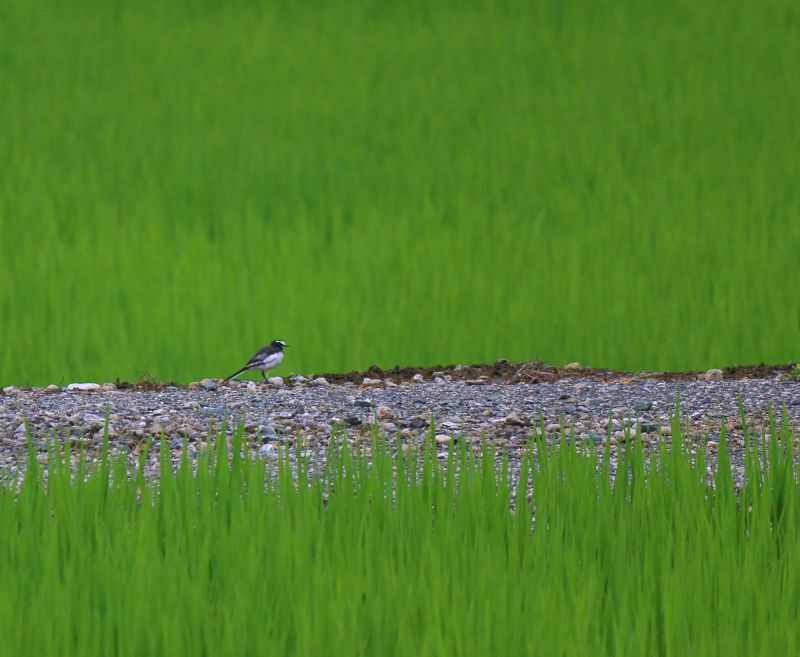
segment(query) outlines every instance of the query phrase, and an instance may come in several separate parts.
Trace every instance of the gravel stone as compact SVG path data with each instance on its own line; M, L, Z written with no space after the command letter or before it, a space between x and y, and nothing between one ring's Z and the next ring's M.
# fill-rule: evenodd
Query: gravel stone
M72 383L67 386L66 390L71 392L76 391L96 391L100 389L100 385L96 383Z
M126 454L133 466L146 439L162 433L172 449L182 448L184 435L191 458L207 447L209 432L223 429L230 435L242 423L246 447L259 454L263 444L302 446L322 464L335 419L351 441L368 449L375 421L393 446L418 444L430 435L432 418L439 436L457 436L473 445L485 438L506 453L513 468L533 431L528 418L545 423L548 442L561 431L562 421L567 432L573 427L582 444L604 445L610 417L613 436L610 447L613 461L625 427L639 427L648 445L658 444L656 432L671 441L670 417L680 388L680 416L691 421L683 439L691 446L719 434L721 421L725 421L735 481L741 485L744 461L743 431L739 419L739 394L749 426L761 431L768 427L769 408L785 409L790 428L800 433L800 382L773 378L725 379L720 381L632 378L625 383L576 375L535 382L483 379L479 385L469 385L469 379L446 381L452 370L445 370L444 383L393 376L396 386L363 386L356 382L303 385L305 379L290 378L294 386L266 386L252 382L218 386L212 398L201 384L186 386L137 386L108 389L92 384L92 394L58 394L50 388L19 389L0 395L0 469L22 474L28 457L23 417L37 441L54 434L62 441L68 435L81 440L89 458L99 457L106 414L109 418L109 437L111 452ZM160 465L157 450L150 450L145 468L146 476L157 476ZM716 461L716 451L709 451L709 465ZM173 454L173 464L179 463L179 454ZM263 454L271 456L278 453L267 449ZM783 422L779 411L775 420Z
M392 420L395 416L395 412L390 407L384 406L380 406L376 408L376 414L379 419L384 420Z

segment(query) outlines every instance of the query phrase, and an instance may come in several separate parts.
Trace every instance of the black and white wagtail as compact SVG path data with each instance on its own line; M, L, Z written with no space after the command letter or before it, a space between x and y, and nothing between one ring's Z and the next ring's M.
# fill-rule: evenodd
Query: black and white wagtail
M262 374L262 378L266 379L266 372L275 368L283 361L284 357L283 348L290 346L281 340L274 340L268 345L259 350L247 363L246 365L233 374L227 377L224 381L228 381L249 370L260 370Z

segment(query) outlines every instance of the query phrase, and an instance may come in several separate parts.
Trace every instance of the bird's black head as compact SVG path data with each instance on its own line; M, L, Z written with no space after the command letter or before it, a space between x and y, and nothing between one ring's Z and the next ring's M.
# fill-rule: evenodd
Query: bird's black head
M284 348L289 346L284 341L277 339L279 340L274 340L271 344L271 346L281 350Z

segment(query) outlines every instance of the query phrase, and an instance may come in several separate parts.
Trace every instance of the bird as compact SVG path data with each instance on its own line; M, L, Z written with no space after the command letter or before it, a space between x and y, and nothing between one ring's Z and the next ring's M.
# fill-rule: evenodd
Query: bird
M275 368L283 361L284 357L283 349L289 346L282 340L276 339L261 349L240 369L223 380L226 382L249 370L261 370L262 378L266 380L266 372Z

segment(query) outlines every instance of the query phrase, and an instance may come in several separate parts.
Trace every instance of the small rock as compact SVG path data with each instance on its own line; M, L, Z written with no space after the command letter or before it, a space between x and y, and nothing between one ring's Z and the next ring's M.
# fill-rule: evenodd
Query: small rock
M7 394L11 394L16 392L20 390L17 386L7 386L3 388L3 392Z
M577 362L571 362L565 365L564 368L566 370L578 370L582 368L582 367L580 363L576 361Z
M322 377L318 377L316 378L311 380L311 384L313 385L322 386L328 386L330 385L326 378Z
M577 406L573 404L566 404L563 409L565 414L573 414L577 413Z
M248 381L247 386L247 390L249 393L253 393L257 392L258 388L257 384L253 381Z
M434 378L434 383L438 385L444 385L448 382L443 378L444 377L438 376Z
M48 461L48 453L46 452L42 452L38 454L37 455L36 460L41 464L46 464Z
M409 421L411 427L418 428L422 428L428 424L428 419L423 416L418 415L410 418Z
M449 445L451 439L449 435L445 434L437 434L435 437L435 443L442 445Z
M640 423L640 431L644 434L655 433L659 430L656 424L650 423Z
M520 417L517 413L513 412L505 417L504 421L506 425L513 426L524 426L528 423Z
M60 387L54 384L51 384L46 387L46 391L52 392L56 392L60 391Z
M551 423L546 426L546 431L549 433L560 432L561 428L561 426L557 423Z
M113 392L117 390L117 386L113 383L107 382L105 383L101 384L100 389L106 392Z
M379 385L382 383L381 379L372 378L368 377L364 377L362 383L362 385L371 386L375 385Z
M359 399L355 399L354 404L356 407L365 408L370 408L372 405L372 401L367 398L361 398Z
M413 375L412 380L416 382L422 382L425 380L424 379L423 375L418 373L418 374Z
M707 442L706 446L708 450L712 451L716 451L718 447L718 442L716 441L711 440Z
M219 385L217 381L213 379L203 379L200 383L200 385L204 390L209 391L215 391L218 389Z
M67 391L95 391L100 389L100 385L96 383L90 383L73 383L69 384L66 388Z
M202 407L200 410L201 414L207 417L221 417L225 414L225 410L224 406L216 406Z
M277 451L276 447L272 444L266 443L259 448L259 452L260 456L268 458L277 457Z
M284 385L284 381L282 377L276 376L274 377L270 377L267 379L268 383L274 386L282 386Z
M394 411L390 407L384 406L379 406L376 410L376 414L379 419L384 420L390 420L394 418Z
M354 415L347 415L345 418L345 422L350 426L358 426L363 422L358 416Z
M702 376L703 379L707 381L719 381L723 379L723 370L716 368L712 368L705 372Z
M260 438L262 442L274 441L279 439L280 437L275 429L273 425L261 425L259 428Z
M84 420L87 424L97 426L101 426L105 424L105 418L96 414L90 413L84 414Z
M594 443L601 443L605 441L606 436L603 434L595 432L590 432L585 436L585 440Z
M653 407L653 402L648 400L638 400L633 402L632 407L635 411L644 412L649 410Z

